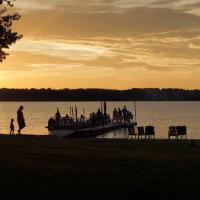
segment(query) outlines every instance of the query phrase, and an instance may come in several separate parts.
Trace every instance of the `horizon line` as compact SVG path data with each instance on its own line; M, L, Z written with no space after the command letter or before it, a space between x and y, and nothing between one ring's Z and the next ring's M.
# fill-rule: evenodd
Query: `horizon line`
M161 88L157 87L143 87L145 88L141 87L142 88L137 87L133 88L135 87L125 89L109 88L94 88L96 87L92 88L93 87L89 88L66 88L68 87L64 88L54 88L48 87L34 88L30 87L32 88L13 88L3 87L1 88L0 89L1 90L5 89L10 90L34 90L32 89L37 90L42 90L42 89L46 90L50 89L51 90L114 90L121 91L137 89L154 89L165 90L169 89L174 90L190 90L188 91L200 90L200 88L189 89L185 88L177 88L165 87Z

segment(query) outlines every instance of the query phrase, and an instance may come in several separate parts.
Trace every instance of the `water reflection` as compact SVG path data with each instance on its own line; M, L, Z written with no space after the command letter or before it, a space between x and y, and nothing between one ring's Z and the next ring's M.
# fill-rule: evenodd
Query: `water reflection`
M114 139L128 139L128 135L129 133L127 128L122 129L116 130L106 133L105 133L97 137L97 138L101 138Z

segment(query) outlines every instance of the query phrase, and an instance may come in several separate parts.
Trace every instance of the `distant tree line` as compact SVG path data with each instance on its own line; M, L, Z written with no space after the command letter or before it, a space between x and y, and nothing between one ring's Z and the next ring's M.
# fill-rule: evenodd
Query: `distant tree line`
M140 101L200 101L200 90L195 90L173 89L135 89L123 90L101 89L61 89L57 90L48 88L50 89L0 89L0 101L105 101L103 100L112 101L129 101L133 100Z

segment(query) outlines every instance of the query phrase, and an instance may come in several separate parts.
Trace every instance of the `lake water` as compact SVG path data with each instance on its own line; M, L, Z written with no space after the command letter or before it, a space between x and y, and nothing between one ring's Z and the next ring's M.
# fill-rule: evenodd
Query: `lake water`
M137 121L139 126L151 125L155 126L156 134L156 138L167 138L168 127L172 125L186 125L188 128L188 138L200 138L200 102L137 102ZM27 126L22 133L27 134L47 135L48 131L46 128L48 119L55 114L57 107L59 107L60 112L64 115L68 112L69 114L69 107L72 106L77 105L79 114L83 114L83 109L84 107L87 117L90 112L96 111L100 106L100 102L0 102L0 133L8 134L9 130L9 123L11 118L15 118L15 127L17 131L16 111L20 105L23 105L25 109L24 112L25 117ZM126 105L128 109L134 113L134 106L133 102L108 102L108 112L111 114L114 108L122 107ZM106 134L101 137L108 138L122 138L127 137L128 132L121 131L117 131Z

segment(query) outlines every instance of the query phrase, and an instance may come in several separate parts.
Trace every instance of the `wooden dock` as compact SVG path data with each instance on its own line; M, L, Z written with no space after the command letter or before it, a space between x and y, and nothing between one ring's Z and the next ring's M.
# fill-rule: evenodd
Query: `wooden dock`
M73 138L92 138L96 137L105 133L107 133L111 131L118 130L125 128L128 128L137 124L132 123L128 123L124 124L120 123L122 124L112 124L102 125L94 127L80 129L68 130L62 130L54 131L53 135L57 135L58 137Z

